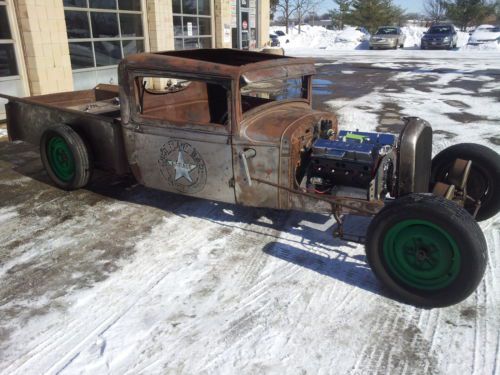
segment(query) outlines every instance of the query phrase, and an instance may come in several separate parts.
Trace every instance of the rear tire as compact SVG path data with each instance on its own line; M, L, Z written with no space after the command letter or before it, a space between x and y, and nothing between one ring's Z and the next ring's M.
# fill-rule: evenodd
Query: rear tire
M426 307L442 307L455 304L467 298L478 286L484 274L487 260L487 245L481 229L468 212L454 203L443 198L429 194L410 194L387 205L373 219L368 229L366 245L366 251L368 262L378 279L401 301L414 305Z
M82 138L70 127L66 125L59 125L47 129L42 135L40 143L40 152L42 162L51 180L59 187L65 190L73 190L81 188L87 185L90 179L92 172L92 162L88 148Z
M454 145L442 151L435 156L432 161L431 176L431 184L445 181L447 174L455 160L458 158L472 161L472 165L470 175L467 184L467 194L476 199L480 199L482 204L476 216L476 220L480 221L488 219L496 215L500 210L500 155L486 146L470 143L463 143ZM470 201L466 203L465 208L469 213L473 214L475 207Z

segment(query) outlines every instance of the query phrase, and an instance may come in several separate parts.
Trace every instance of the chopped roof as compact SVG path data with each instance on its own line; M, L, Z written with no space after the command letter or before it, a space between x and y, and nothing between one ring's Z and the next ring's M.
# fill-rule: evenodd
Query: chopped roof
M183 50L162 52L154 53L165 56L172 56L215 63L220 64L234 66L242 66L247 64L270 60L289 58L284 56L268 54L264 53L231 49L193 49L191 50Z
M172 51L149 53L143 53L127 56L120 64L120 69L147 69L159 71L166 70L191 73L206 74L229 77L239 79L244 74L253 78L288 76L292 74L314 74L314 60L310 59L289 57L258 52L244 51L232 49L197 49L193 50Z

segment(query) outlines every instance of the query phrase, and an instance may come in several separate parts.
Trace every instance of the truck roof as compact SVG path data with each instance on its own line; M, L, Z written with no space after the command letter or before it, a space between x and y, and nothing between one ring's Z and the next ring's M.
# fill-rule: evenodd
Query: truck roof
M206 74L218 76L223 76L238 79L244 74L246 82L261 79L266 76L270 78L279 78L283 76L315 74L314 60L309 59L289 57L264 53L231 49L195 49L191 50L172 51L134 54L127 57L121 62L121 68L127 69L166 70L195 73L201 75Z

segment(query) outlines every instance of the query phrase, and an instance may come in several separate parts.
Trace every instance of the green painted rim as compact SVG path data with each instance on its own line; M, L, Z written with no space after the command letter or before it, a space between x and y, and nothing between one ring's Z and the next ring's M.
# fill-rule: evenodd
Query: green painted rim
M383 253L385 261L393 275L403 283L418 289L429 290L435 290L443 288L451 284L456 278L460 270L461 260L460 252L455 240L444 230L431 222L423 220L405 220L392 227L387 233L383 242Z
M65 182L69 182L75 175L75 164L73 156L65 140L60 136L52 136L47 145L47 154L49 163L55 175L61 180Z

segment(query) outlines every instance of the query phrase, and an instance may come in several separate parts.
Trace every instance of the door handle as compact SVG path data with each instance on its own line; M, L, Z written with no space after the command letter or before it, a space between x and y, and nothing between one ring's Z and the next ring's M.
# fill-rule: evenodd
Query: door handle
M252 158L256 156L256 152L255 149L248 148L243 151L242 150L239 154L240 158L242 161L244 170L245 178L245 179L249 186L252 186L252 182L250 174L247 160Z

